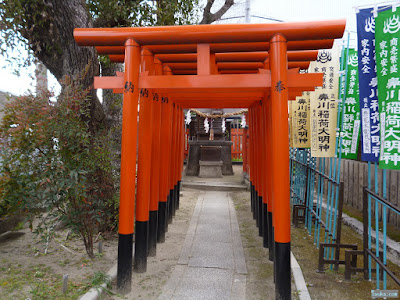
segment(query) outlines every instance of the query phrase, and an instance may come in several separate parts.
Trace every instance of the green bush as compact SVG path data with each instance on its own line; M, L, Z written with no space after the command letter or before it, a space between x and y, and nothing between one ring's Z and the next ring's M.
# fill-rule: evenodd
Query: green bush
M37 97L30 95L19 97L6 105L4 117L0 126L0 148L4 150L0 154L0 188L0 215L15 211L26 213L31 219L35 216L40 217L40 224L35 230L49 238L57 222L62 222L81 235L89 256L93 258L93 237L99 231L105 230L115 224L116 212L116 192L111 162L112 158L106 130L96 129L95 134L90 127L90 114L86 92L71 82L64 87L56 103L49 102L47 97Z

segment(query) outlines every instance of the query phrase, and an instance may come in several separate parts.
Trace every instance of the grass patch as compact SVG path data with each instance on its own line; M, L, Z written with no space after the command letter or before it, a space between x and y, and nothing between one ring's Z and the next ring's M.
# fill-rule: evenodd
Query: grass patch
M81 295L86 291L87 285L80 282L70 281L69 284L69 288L66 294L63 294L62 289L63 284L62 279L62 275L54 273L50 267L49 267L42 264L34 266L30 266L26 268L10 265L0 268L1 272L0 281L0 293L2 296L7 295L4 299L17 299L32 297L35 299L55 299L60 298L75 299Z
M17 230L15 231L23 229L24 225L24 222L22 221L20 222L18 222L16 226L15 226L13 230Z
M237 192L235 193L230 193L235 208L239 226L248 272L246 280L246 298L250 300L261 299L272 299L275 295L273 277L273 265L268 258L268 250L262 247L262 238L258 236L258 229L256 226L250 210L250 192Z
M101 289L111 295L113 295L115 294L111 291L112 287L111 277L103 272L95 272L93 276L90 281L92 287L96 288L97 289ZM106 287L104 287L100 286L104 283L106 284Z
M51 268L42 264L29 266L24 268L20 265L15 265L7 264L0 267L0 291L1 299L25 299L29 298L36 299L76 299L93 287L105 290L107 293L111 293L111 280L107 275L101 272L96 272L92 278L88 278L81 280L73 280L69 279L68 284L68 288L65 294L63 292L63 276L60 274L55 274ZM107 285L106 289L99 286L105 282Z

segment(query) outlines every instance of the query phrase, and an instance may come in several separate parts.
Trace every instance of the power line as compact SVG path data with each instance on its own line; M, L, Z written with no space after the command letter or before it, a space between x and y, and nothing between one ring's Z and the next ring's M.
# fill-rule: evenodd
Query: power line
M284 22L283 20L275 19L276 18L265 17L253 15L249 16L251 17L258 18L269 20L280 22ZM241 18L245 18L245 16L235 16L231 17L223 18L219 19L220 21L224 20L235 19Z
M276 18L265 17L261 16L251 15L251 17L259 18L263 19L276 21L279 22L284 22L283 20L275 19Z
M239 18L243 18L246 16L235 16L231 17L223 18L219 19L220 21L224 20L235 19Z

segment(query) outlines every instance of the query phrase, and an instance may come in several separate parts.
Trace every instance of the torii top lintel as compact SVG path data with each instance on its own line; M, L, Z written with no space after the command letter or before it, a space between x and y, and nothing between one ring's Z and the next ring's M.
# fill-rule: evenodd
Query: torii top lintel
M170 94L174 93L174 99L188 103L192 101L197 103L202 99L208 99L212 97L219 102L226 100L250 104L268 94L272 85L268 59L273 41L285 41L285 49L286 63L284 68L307 68L309 61L314 60L317 54L314 50L330 48L335 38L341 38L345 28L345 20L336 20L332 21L284 23L274 24L236 24L147 27L111 28L79 28L74 30L74 36L77 43L82 46L95 46L99 54L108 54L112 61L125 61L125 67L128 71L125 58L126 49L125 44L128 40L139 46L156 60L169 69L169 73L154 75L142 70L138 77L137 87L147 89L156 89ZM292 69L287 75L288 98L292 99L306 90L313 90L322 83L322 74L298 74L298 70ZM94 83L95 88L112 89L116 92L122 92L127 77L123 73L114 77L96 77ZM224 92L232 93L225 96ZM250 95L250 92L259 93ZM257 53L253 51L265 51Z
M231 43L214 43L210 44L210 50L212 53L231 52L240 52L263 51L268 51L270 47L269 41L265 42L253 42ZM193 53L197 53L197 44L191 43L193 44L173 44L151 45L141 45L155 54L170 54ZM334 40L333 39L311 40L287 41L287 49L291 51L294 50L304 50L327 49L332 47ZM124 54L125 50L125 46L96 46L97 52L100 54L108 55L113 54Z
M328 21L304 22L298 22L259 24L229 24L207 25L166 26L160 27L136 27L114 28L79 28L74 30L74 37L79 46L123 46L125 42L128 38L133 38L139 45L185 44L200 43L234 43L257 42L264 42L268 41L277 33L283 34L288 41L317 40L341 38L346 24L345 20L332 20Z

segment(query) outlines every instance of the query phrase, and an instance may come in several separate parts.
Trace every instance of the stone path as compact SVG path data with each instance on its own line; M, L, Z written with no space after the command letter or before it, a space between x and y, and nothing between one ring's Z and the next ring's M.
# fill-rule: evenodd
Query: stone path
M159 299L246 299L246 277L247 271L236 214L232 201L227 192L217 191L207 191L200 195L197 202L179 259L178 265L174 268L171 276L165 285Z

